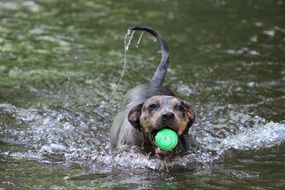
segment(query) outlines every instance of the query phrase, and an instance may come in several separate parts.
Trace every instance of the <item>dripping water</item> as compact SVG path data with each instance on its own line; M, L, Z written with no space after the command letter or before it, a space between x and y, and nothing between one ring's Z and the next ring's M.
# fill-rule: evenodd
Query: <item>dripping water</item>
M130 30L128 28L128 30L125 36L124 41L124 48L123 63L123 67L118 83L115 85L114 92L116 92L122 80L125 73L127 62L127 52L128 52L131 41L135 32L136 31Z
M120 85L125 74L125 72L127 64L127 53L129 49L131 42L135 33L135 31L131 30L128 29L124 39L124 48L123 63L123 67L122 71L120 75L119 81L115 84L115 89L114 87L113 93L115 93L118 89L119 85ZM142 32L139 37L138 42L137 40L136 47L138 48L143 36L144 32ZM156 43L156 38L155 41Z
M139 47L139 45L143 36L144 32L142 32L137 42L136 47Z

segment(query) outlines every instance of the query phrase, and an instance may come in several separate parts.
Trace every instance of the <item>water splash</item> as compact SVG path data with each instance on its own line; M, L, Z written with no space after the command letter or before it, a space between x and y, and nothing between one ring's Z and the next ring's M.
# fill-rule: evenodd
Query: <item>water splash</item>
M135 32L136 31L130 30L128 29L124 39L124 50L123 63L123 67L119 80L115 86L114 91L112 92L116 92L125 74L125 72L127 64L127 53L129 49L130 44L133 38L133 36Z
M124 39L124 47L123 64L123 68L118 81L116 84L113 92L116 92L119 86L120 85L125 74L127 63L127 54L132 40L135 33L135 31L134 30L130 30L128 29ZM136 44L136 47L139 47L139 45L142 39L144 32L141 32L141 33L138 40Z
M120 151L111 148L108 135L109 129L109 124L102 122L91 116L81 113L64 110L55 110L45 107L33 107L25 109L8 104L0 104L0 120L13 121L13 124L4 124L0 122L0 136L3 137L1 141L8 145L26 146L26 150L11 150L7 151L1 150L0 155L31 159L51 163L57 162L66 164L73 163L77 163L92 169L107 169L111 167L120 168L161 170L164 166L157 159L151 158L147 155L142 154L138 148L133 147ZM203 117L197 120L196 124L192 127L190 132L199 146L199 149L189 153L182 157L178 157L167 163L169 169L176 168L193 169L198 165L202 165L214 162L225 156L230 149L247 150L257 149L269 147L285 142L285 125L280 123L268 122L261 117L248 115L246 110L231 105L225 106L216 106L210 105L196 109ZM211 111L205 112L211 107Z
M285 124L276 123L272 122L269 122L264 125L244 130L238 134L229 136L223 140L221 145L224 149L228 149L232 148L240 150L254 150L254 149L270 147L280 143L285 139Z

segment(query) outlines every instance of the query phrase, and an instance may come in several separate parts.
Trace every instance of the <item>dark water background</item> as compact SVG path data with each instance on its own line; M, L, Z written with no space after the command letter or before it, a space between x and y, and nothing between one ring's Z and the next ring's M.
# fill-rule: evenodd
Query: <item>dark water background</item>
M44 0L33 1L1 0L0 6L0 189L251 189L283 189L285 185L285 93L285 4L284 0L234 1L211 0L199 1L148 1L120 1L98 0L94 1ZM129 26L140 24L152 26L163 34L170 47L170 65L165 84L181 97L194 105L198 118L191 130L193 136L201 148L169 163L170 174L160 170L161 162L141 154L135 149L119 152L110 148L108 133L112 120L118 109L123 95L131 87L148 81L160 60L159 45L149 36L145 34L137 49L136 44L140 33L136 33L128 53L126 69L122 81L118 82L123 71L124 37Z

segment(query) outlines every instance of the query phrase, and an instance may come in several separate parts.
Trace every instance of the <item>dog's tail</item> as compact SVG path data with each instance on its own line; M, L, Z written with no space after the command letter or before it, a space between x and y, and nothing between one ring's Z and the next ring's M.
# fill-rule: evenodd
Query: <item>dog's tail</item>
M154 36L160 43L161 47L161 59L160 63L157 68L150 82L150 85L154 87L158 87L161 86L164 79L165 75L166 74L169 61L169 51L168 46L166 42L159 32L158 32L151 28L146 26L133 26L135 27L130 27L129 30L139 30L148 32Z

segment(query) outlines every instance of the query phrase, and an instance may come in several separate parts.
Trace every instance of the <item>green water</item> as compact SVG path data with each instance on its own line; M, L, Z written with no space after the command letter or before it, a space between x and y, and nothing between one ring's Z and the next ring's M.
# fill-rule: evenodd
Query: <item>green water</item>
M124 37L128 27L134 25L148 25L158 30L165 38L170 48L170 65L165 84L181 97L194 105L197 111L198 117L196 128L207 125L211 135L224 135L223 131L218 134L214 130L226 123L232 127L229 133L239 133L239 125L255 126L254 122L274 123L284 130L285 98L285 0L273 1L228 1L216 0L194 1L147 0L125 1L93 0L95 1L41 0L36 1L0 0L0 7L0 172L0 189L230 189L283 189L285 185L285 155L284 138L270 146L256 143L258 148L239 148L243 145L236 145L238 150L231 150L218 161L193 171L178 169L168 174L151 171L135 172L130 169L95 165L91 168L88 157L76 162L66 162L58 155L47 160L26 155L31 152L37 155L43 149L36 147L43 139L47 140L42 145L50 144L54 137L67 146L74 146L85 151L103 151L105 147L96 145L108 142L108 131L123 95L131 87L148 81L160 60L159 45L145 34L137 49L135 44L140 34L136 33L128 54L128 60L125 73L120 84L118 84L123 68L123 51ZM57 122L66 122L75 126L82 122L89 127L77 131L74 139L62 140L63 136L47 132L46 137L41 133L35 133L36 128L49 122L53 128L60 127ZM245 115L240 124L232 113ZM263 119L248 119L247 117L258 118ZM36 134L40 134L40 138L36 139ZM112 90L118 85L117 91Z

